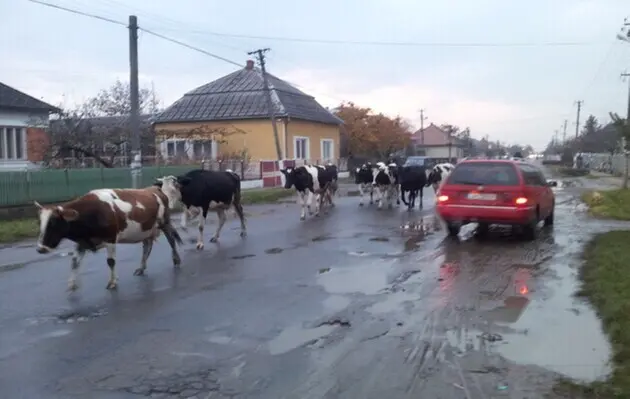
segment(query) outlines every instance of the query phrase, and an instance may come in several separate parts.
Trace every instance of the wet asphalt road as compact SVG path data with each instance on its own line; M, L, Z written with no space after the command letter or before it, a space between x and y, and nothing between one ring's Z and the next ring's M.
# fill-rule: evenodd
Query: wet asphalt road
M0 396L10 398L296 398L541 398L559 374L590 380L606 374L609 348L591 308L573 297L580 250L590 234L616 226L588 220L577 198L584 185L598 182L575 181L557 189L556 226L545 230L535 242L526 242L500 228L483 241L474 237L474 226L463 229L459 241L445 240L445 232L434 218L432 193L425 194L424 211L384 210L357 206L358 197L339 197L336 208L324 216L300 222L296 203L247 207L249 237L240 239L237 220L230 219L218 245L208 243L203 251L195 251L193 242L184 246L182 270L174 273L164 238L154 247L146 277L131 276L140 259L140 246L118 246L119 289L116 293L105 290L108 276L104 253L85 257L78 293L66 293L70 259L62 254L39 256L30 245L0 250L0 264L16 265L0 273ZM211 237L215 215L206 230L206 241Z

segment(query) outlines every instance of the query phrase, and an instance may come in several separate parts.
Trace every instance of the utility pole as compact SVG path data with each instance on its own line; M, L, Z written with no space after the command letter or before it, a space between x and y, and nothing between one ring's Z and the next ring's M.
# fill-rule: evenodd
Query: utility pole
M139 188L141 183L142 173L142 165L139 114L139 92L138 69L138 30L137 17L134 15L129 15L129 50L130 72L130 122L132 153L131 171L132 183L132 188Z
M566 145L566 141L567 127L568 122L567 119L565 119L563 125L563 146Z
M266 99L269 115L271 122L274 135L276 149L277 155L278 160L282 160L283 158L276 121L275 112L272 99L267 76L266 70L265 55L263 55L271 49L265 48L248 52L248 55L256 55L261 69L263 81L264 89L266 92Z
M559 130L557 129L555 130L554 131L554 141L556 146L560 145L559 144Z
M583 103L583 101L582 100L578 100L577 102L576 100L577 108L576 126L575 129L575 138L577 139L579 135L580 121L580 117L581 107Z
M421 141L421 145L424 145L425 142L424 137L424 122L427 118L424 115L424 109L420 109L420 123Z
M628 186L629 164L628 153L626 150L626 138L624 134L621 139L622 146L622 150L624 154L625 162L625 166L623 184L623 188L627 190ZM620 77L628 79L628 96L627 113L626 117L625 126L626 130L630 129L630 73L622 73ZM630 23L626 23L623 25L630 25Z

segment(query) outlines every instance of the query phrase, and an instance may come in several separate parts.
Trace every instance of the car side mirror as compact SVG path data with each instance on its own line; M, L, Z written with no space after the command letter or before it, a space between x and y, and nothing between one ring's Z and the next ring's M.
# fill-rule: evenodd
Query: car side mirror
M558 184L557 181L553 180L548 180L547 183L548 186L553 187L557 187Z

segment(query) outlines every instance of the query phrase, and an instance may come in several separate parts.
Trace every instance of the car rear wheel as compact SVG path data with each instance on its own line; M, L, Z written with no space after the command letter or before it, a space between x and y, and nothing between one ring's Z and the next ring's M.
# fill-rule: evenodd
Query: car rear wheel
M476 231L476 235L479 237L485 237L488 233L489 228L489 224L485 223L478 223L478 225Z
M554 223L554 213L555 207L552 207L552 209L550 213L544 220L544 225L547 226L552 226Z
M447 223L446 225L448 233L449 236L454 237L458 235L460 231L461 227L461 225L452 223Z
M527 224L521 226L522 230L523 236L526 240L535 240L537 236L538 230L537 231L538 220L536 219Z

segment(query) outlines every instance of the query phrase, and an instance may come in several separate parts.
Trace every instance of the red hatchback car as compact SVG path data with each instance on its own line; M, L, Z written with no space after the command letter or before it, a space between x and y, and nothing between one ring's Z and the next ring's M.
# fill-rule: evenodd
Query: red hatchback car
M501 224L521 227L525 236L529 239L535 239L539 221L544 220L545 225L552 225L554 220L555 195L551 188L558 185L553 181L547 181L540 169L533 164L520 160L469 159L459 162L438 190L436 208L439 215L446 223L449 235L454 236L459 233L461 226L470 223L479 223L478 231L484 233L490 224Z

